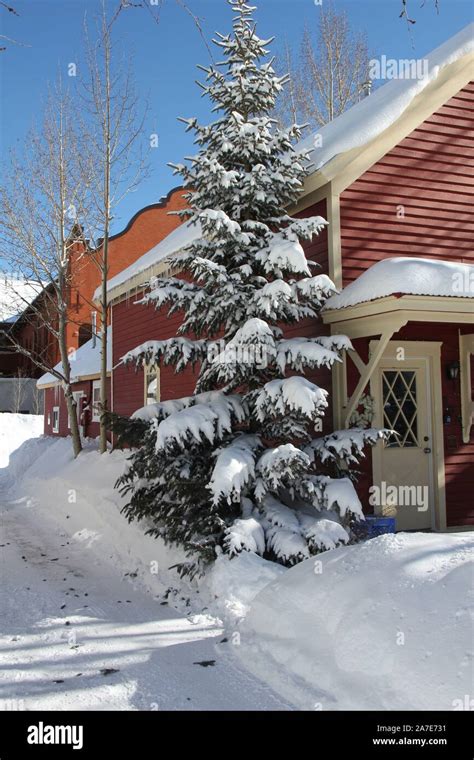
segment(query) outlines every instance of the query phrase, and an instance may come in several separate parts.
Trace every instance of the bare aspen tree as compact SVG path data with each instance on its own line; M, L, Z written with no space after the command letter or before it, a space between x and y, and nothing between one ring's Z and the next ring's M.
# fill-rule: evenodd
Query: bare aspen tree
M109 242L111 226L116 208L127 194L135 190L140 182L147 174L147 166L143 156L144 123L147 107L140 109L131 74L129 61L119 60L111 37L117 14L109 21L104 7L98 23L97 40L91 42L87 27L85 31L87 71L82 83L83 118L81 128L87 137L88 149L88 158L92 158L95 169L94 181L91 187L93 214L85 221L88 235L95 243L91 258L99 268L101 281L99 298L101 351L100 384L100 400L99 404L100 422L99 451L103 454L107 449L106 413L108 409L107 388L108 303L107 282L109 271Z
M43 350L34 345L29 346L17 339L14 329L5 333L5 338L13 348L45 373L51 373L58 381L63 389L68 410L74 455L78 455L82 448L71 382L71 354L67 339L69 292L71 280L70 260L76 242L77 218L88 216L87 194L91 176L84 158L85 150L83 138L78 129L75 108L68 93L60 83L49 92L40 126L29 133L21 148L21 157L12 153L0 191L0 254L8 268L35 288L39 295L30 303L20 288L17 294L17 305L23 321L32 325L34 332L41 332L47 336ZM60 359L60 370L55 367L58 348Z
M353 31L346 13L338 11L329 0L315 10L317 14L314 27L305 26L298 50L293 55L287 45L280 56L279 69L283 72L289 74L289 84L284 90L277 104L276 115L281 124L292 123L295 119L301 123L306 123L312 128L317 128L331 121L364 96L367 92L369 73L369 56L366 38L364 34Z

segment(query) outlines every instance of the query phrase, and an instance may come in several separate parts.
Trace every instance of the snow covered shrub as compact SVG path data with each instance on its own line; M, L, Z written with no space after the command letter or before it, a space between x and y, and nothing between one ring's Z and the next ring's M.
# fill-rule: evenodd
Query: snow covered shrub
M173 167L184 179L190 209L179 212L191 226L200 223L200 234L180 258L180 270L186 275L153 280L143 302L185 315L177 338L147 342L125 356L123 361L140 365L148 362L173 364L178 372L191 362L200 365L195 396L146 406L135 414L129 426L147 424L140 447L130 457L128 469L118 484L129 500L124 510L129 520L147 518L151 533L186 547L191 562L180 570L193 573L222 551L234 554L246 549L290 565L318 552L349 541L349 524L363 515L349 472L360 457L365 443L374 444L381 433L371 429L353 429L313 438L327 407L328 392L297 373L322 367L330 368L352 344L345 336L285 338L282 327L316 315L336 287L326 275L312 273L316 265L307 259L300 240L309 240L328 223L320 216L303 219L290 217L284 210L296 202L308 169L308 156L294 147L300 136L300 126L279 130L269 114L285 81L275 75L271 61L265 61L269 42L257 38L251 7L241 0L229 0L235 14L233 33L213 40L225 57L222 63L204 69L203 93L211 99L218 119L206 127L193 118L185 121L200 150L186 164Z

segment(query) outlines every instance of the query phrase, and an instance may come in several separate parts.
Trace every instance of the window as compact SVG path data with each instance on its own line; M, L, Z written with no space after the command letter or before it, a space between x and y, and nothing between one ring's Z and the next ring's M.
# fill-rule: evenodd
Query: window
M59 413L60 409L59 406L54 406L52 412L52 432L55 433L59 433Z
M397 437L385 443L386 447L393 447L406 448L419 446L418 437L416 373L410 370L391 370L383 372L383 393L384 427L394 430L398 433Z
M155 403L160 401L160 371L158 365L152 364L154 365L146 365L144 375L144 404L146 405Z
M99 409L100 401L100 380L93 381L92 396L92 421L96 422L100 422L100 407Z

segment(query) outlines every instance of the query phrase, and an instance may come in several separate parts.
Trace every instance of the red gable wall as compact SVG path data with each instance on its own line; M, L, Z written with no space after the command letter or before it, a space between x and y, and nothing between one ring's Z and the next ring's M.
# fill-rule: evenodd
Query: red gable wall
M375 262L388 257L407 256L473 261L474 222L472 212L474 197L473 177L474 173L474 81L451 99L374 165L340 195L342 265L344 285L354 280ZM397 208L404 206L404 217L397 217Z

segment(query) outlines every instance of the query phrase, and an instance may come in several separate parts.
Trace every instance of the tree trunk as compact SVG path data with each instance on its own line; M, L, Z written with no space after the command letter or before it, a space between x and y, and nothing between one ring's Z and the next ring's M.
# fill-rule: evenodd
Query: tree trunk
M59 316L59 343L60 355L65 379L63 383L63 388L69 416L71 436L72 440L74 457L76 458L82 450L82 445L77 417L76 404L74 400L70 379L71 375L70 362L66 342L66 319L63 311Z
M108 406L107 391L107 344L108 340L107 319L107 293L108 251L108 230L103 243L103 259L102 263L103 267L101 294L101 365L100 388L100 433L99 450L101 454L107 452L107 431L105 423L105 417Z

